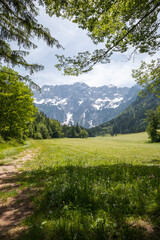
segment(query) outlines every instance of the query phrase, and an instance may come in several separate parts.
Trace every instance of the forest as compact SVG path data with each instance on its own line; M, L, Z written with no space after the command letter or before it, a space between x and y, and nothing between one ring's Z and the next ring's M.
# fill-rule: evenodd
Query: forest
M159 122L158 117L159 113L158 109L157 109L160 104L160 100L153 93L149 93L144 97L138 96L136 100L126 109L115 118L106 123L105 123L94 128L88 129L89 136L96 136L109 134L113 136L119 134L135 133L142 132L146 131L147 128L149 133L151 131L146 127L153 124L150 123L154 120L152 118L151 120L151 115L157 114L157 120L155 121ZM159 130L159 123L155 124L155 128ZM157 141L159 141L158 137L157 136ZM154 141L152 138L151 139Z

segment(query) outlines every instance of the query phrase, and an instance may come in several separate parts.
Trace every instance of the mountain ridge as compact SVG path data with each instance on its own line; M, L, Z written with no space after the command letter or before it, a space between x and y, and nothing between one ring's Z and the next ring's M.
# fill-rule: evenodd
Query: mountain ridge
M90 128L101 124L106 122L115 117L121 112L135 100L140 89L140 88L137 84L130 88L128 87L119 87L112 85L106 85L98 87L91 87L84 83L77 82L71 85L43 85L41 89L41 93L34 91L35 105L49 117L55 119L59 121L63 124L72 125L78 124L83 127Z
M155 111L159 104L160 106L160 100L156 95L152 93L149 93L144 97L137 96L136 100L123 111L116 117L113 119L107 122L95 127L88 130L89 134L89 136L96 136L108 134L114 135L119 134L136 133L145 131L147 126L146 116L146 112L151 109Z

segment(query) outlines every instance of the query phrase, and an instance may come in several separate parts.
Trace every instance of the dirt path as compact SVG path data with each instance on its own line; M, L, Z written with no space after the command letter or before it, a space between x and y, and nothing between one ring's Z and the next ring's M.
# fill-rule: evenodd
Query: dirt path
M4 201L0 200L0 240L9 240L16 237L24 228L21 223L27 216L31 214L32 210L32 208L29 197L29 193L28 189L22 190L19 189L20 185L16 184L17 180L17 177L20 173L19 169L22 168L23 165L26 161L31 160L36 156L36 152L31 149L27 149L29 150L24 151L17 156L16 157L11 163L9 159L5 160L7 163L2 166L0 166L0 192L6 192L10 190L15 192L16 197L9 197L8 196L7 201Z

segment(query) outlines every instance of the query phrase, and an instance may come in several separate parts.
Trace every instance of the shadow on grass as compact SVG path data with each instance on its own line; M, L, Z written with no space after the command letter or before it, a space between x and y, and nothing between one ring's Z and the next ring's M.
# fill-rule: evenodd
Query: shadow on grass
M142 166L127 164L115 164L117 165L87 166L82 166L46 167L36 170L23 172L18 178L21 186L29 188L38 189L38 194L32 198L34 205L35 211L33 215L26 219L25 223L29 229L21 235L19 239L23 240L30 239L39 240L43 239L54 240L65 240L79 239L86 240L90 239L94 240L113 239L160 239L160 170L158 166Z
M22 230L21 223L25 218L33 213L32 208L30 202L30 197L32 189L28 192L28 189L19 190L20 185L16 183L20 179L20 174L16 173L16 175L14 171L9 171L4 174L0 175L0 239L6 240L16 238L14 237L18 236L20 231Z

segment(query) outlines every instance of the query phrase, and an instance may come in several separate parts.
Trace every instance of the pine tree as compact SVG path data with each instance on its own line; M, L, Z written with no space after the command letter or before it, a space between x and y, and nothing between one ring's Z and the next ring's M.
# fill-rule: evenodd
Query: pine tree
M24 57L30 53L25 49L35 48L37 47L33 41L32 41L34 37L40 38L44 40L49 46L53 47L54 45L58 48L62 46L59 43L56 39L52 37L48 29L43 27L37 20L36 18L39 14L39 6L45 6L45 0L40 0L36 2L32 0L0 0L0 60L0 66L4 62L13 66L17 65L29 70L31 74L35 71L38 71L43 69L42 65L28 63ZM17 43L20 49L16 50L12 49L10 42L14 42ZM28 76L24 77L18 76L27 81L31 81ZM20 50L21 48L26 50Z

